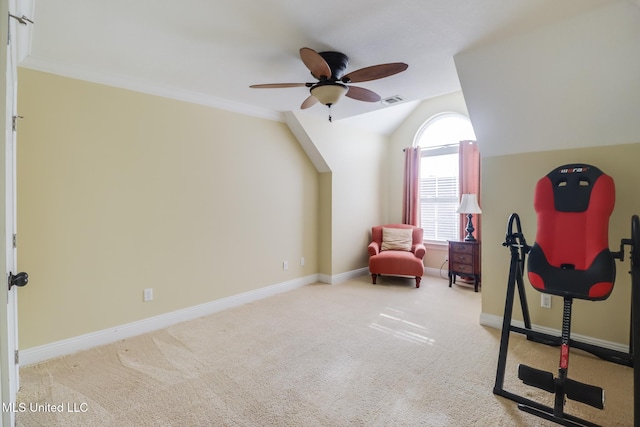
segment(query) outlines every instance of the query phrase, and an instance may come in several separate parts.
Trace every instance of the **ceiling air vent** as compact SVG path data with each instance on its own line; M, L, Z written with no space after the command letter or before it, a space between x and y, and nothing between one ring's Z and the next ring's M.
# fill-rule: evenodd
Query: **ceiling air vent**
M382 100L382 104L387 105L394 105L398 103L403 102L404 100L401 96L397 95L394 96L390 97L389 97Z

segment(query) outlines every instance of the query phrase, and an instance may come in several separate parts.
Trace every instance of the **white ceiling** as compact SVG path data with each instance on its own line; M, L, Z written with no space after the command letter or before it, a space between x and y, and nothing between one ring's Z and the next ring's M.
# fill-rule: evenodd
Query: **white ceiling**
M376 92L383 98L400 95L406 103L390 107L345 98L331 109L334 120L344 119L388 134L421 100L461 90L453 60L454 55L471 47L552 23L618 0L326 0L319 2L290 0L26 0L25 10L33 20L29 52L21 66L224 108L264 117L279 118L284 111L297 110L308 94L308 88L250 89L250 84L314 81L297 54L301 47L309 47L317 51L338 50L351 57L347 72L372 65L390 62L405 62L410 65L407 71L384 79L358 84ZM305 111L327 117L327 107L318 104Z

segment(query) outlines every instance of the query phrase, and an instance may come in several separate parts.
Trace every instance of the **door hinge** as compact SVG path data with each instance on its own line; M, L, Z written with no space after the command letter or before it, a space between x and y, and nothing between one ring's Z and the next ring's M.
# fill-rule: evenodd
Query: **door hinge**
M14 249L17 248L17 234L13 234L13 247Z
M15 364L18 365L19 363L19 350L15 350L14 356Z
M29 23L32 24L35 22L33 21L24 15L23 15L20 17L17 16L10 13L9 12L9 16L17 21L22 25L28 25Z
M17 120L23 118L23 116L15 115L12 118L12 130L15 132L17 129Z

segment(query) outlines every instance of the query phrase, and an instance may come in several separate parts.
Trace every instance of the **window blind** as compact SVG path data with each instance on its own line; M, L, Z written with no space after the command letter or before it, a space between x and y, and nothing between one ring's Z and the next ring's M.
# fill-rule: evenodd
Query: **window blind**
M423 178L420 181L421 226L424 230L424 239L438 241L455 240L459 240L459 214L456 213L459 203L458 196L458 176L432 176Z

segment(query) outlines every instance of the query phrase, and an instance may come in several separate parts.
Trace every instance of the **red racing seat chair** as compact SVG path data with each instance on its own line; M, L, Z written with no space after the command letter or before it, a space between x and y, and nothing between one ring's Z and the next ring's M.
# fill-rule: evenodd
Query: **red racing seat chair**
M539 180L535 188L534 205L537 215L537 229L536 240L530 251L528 261L528 277L533 287L541 292L565 297L589 300L602 300L607 299L613 289L616 272L615 260L610 250L608 237L609 219L615 205L615 186L612 178L594 166L573 164L559 167Z
M615 277L615 260L608 246L609 219L615 203L615 188L613 180L596 167L588 165L568 164L557 168L539 180L535 188L534 205L538 218L536 240L530 251L528 261L528 277L533 287L542 292L563 297L564 305L560 351L559 373L557 379L550 373L523 365L518 367L518 377L526 384L537 387L556 394L553 415L537 408L521 405L522 410L567 425L582 425L566 419L564 411L565 397L602 409L604 408L604 392L602 388L578 382L568 378L571 312L573 299L604 300L612 293Z
M615 188L613 179L596 167L585 164L569 164L558 167L539 180L535 188L534 207L537 214L537 227L536 240L533 246L527 245L516 212L509 219L505 245L511 249L511 260L494 393L518 402L520 410L566 426L595 426L597 425L564 412L565 399L571 399L599 409L604 409L604 392L602 388L567 378L570 346L587 351L606 360L634 367L634 409L636 425L640 425L640 370L635 362L640 352L640 220L636 214L632 218L632 238L621 240L620 252L612 253L609 248L609 219L615 205ZM631 245L632 305L632 335L628 354L571 339L571 312L574 299L597 301L607 299L613 290L616 273L615 261L624 259L623 245ZM518 378L526 384L555 394L554 406L550 407L504 389L504 381L510 331L525 334L529 340L561 347L558 375L523 365L518 366ZM523 275L527 253L527 275L532 286L540 292L559 296L564 299L561 337L533 330L528 310ZM523 314L524 328L511 324L513 305L517 289Z

